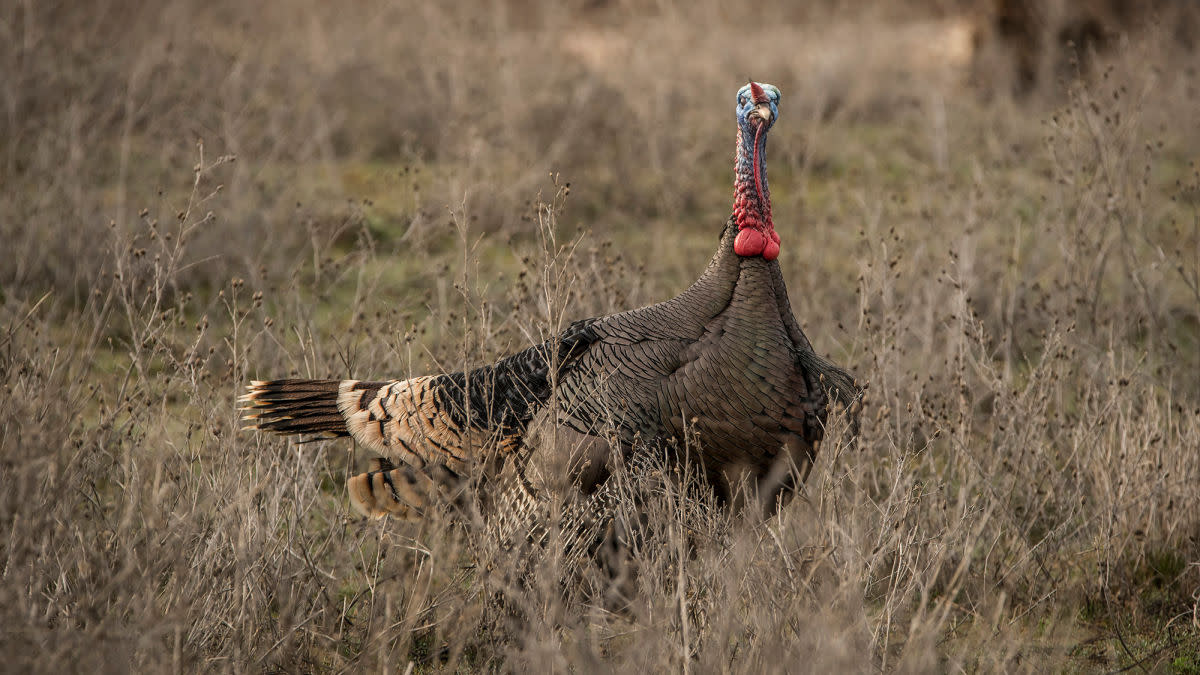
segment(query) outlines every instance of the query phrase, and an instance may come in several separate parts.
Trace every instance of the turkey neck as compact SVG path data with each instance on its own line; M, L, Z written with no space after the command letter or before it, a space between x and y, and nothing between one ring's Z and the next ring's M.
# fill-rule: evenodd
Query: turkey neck
M775 257L778 253L778 236L774 231L765 161L766 130L747 124L738 128L735 167L735 182L733 211L725 226L716 252L703 273L678 299L697 304L702 310L697 316L707 319L724 312L732 298L734 290L746 269L766 265L771 280L778 281L755 291L783 297L778 304L791 319L786 293ZM760 234L763 239L756 252L749 255L739 249L746 237L746 233ZM768 249L768 242L774 242L773 251Z
M735 189L734 214L738 222L739 229L749 226L764 225L773 229L769 190L765 162L766 133L755 129L738 126L735 162Z
M761 256L769 261L775 259L779 252L779 238L774 229L767 176L765 151L767 130L763 125L747 124L738 127L735 166L735 181L733 213L738 227L738 238L735 244L735 252L745 257Z

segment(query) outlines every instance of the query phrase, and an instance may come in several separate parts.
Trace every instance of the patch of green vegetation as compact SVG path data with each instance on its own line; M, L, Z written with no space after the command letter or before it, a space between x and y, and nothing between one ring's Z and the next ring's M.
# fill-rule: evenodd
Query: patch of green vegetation
M1180 675L1200 675L1200 650L1190 650L1176 656L1170 661L1169 666L1170 672Z

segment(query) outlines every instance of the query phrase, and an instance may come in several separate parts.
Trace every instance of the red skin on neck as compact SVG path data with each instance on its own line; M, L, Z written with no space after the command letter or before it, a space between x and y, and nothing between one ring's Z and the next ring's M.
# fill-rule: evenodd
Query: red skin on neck
M759 150L764 131L760 125L756 131L753 154L750 166L750 176L739 170L735 187L734 215L739 231L734 243L734 252L740 256L749 257L761 255L767 261L776 260L780 251L780 238L774 229L769 194L762 181L762 168ZM743 152L742 133L739 129L738 141L739 155ZM743 163L739 161L738 168L742 169Z

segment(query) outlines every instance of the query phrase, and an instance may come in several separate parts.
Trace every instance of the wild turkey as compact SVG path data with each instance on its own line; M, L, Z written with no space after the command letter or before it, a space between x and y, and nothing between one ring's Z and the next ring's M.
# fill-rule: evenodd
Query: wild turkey
M580 490L598 510L611 499L603 487L619 451L629 458L634 447L666 447L689 434L698 435L704 472L723 498L731 499L743 477L767 501L805 475L822 437L830 395L848 407L860 393L848 374L816 354L793 316L778 262L780 240L774 228L765 164L766 137L777 118L780 93L774 85L751 83L738 90L734 205L710 264L694 284L672 300L626 312L574 322L560 336L473 371L383 382L290 379L252 382L242 401L252 428L282 434L348 436L385 457L347 483L354 508L367 515L410 515L424 507L431 495L454 485L476 465L494 472L497 459L521 472L532 419L556 396L550 482ZM511 505L500 514L514 523Z

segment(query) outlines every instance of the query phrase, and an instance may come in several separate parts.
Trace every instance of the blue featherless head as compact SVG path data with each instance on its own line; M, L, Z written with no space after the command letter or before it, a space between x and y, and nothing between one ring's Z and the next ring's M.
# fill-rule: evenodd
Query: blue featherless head
M772 84L756 83L751 81L738 91L736 111L739 125L744 128L748 128L752 125L757 126L765 123L766 129L770 128L778 117L778 103L780 99L780 90Z

